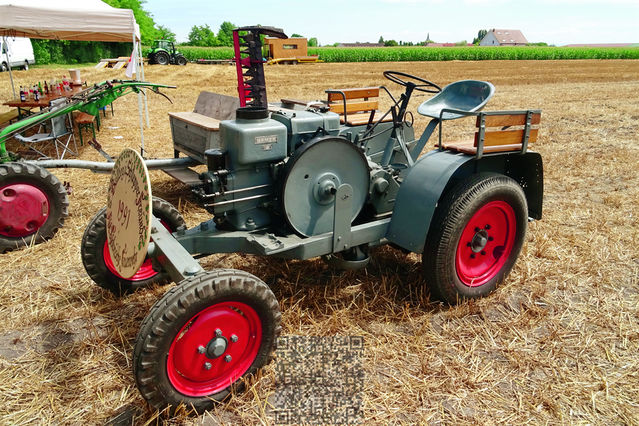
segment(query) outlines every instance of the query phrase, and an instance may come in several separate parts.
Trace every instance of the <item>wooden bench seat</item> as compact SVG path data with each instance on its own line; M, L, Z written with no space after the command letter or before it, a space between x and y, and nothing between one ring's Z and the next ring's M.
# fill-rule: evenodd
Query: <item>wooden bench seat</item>
M190 124L194 125L206 130L213 131L219 131L220 121L214 118L195 112L168 112L169 116Z
M340 115L340 123L351 126L356 126L378 122L384 114L378 111L379 105L378 101L379 93L379 87L364 87L362 88L334 89L325 90L328 95L328 101L329 110ZM383 122L388 122L392 121L392 115L388 114L384 117ZM371 112L375 112L374 113L371 121Z
M476 130L473 140L448 143L440 143L441 148L478 156L499 152L519 151L526 152L528 144L537 142L539 130L536 126L540 125L541 111L498 112L477 113Z

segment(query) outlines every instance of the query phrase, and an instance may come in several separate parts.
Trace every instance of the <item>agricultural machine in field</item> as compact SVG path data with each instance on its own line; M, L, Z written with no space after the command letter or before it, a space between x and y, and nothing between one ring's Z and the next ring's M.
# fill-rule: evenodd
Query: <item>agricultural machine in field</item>
M279 32L267 27L247 27L248 34L236 37L237 54L248 55L238 62L239 109L229 116L223 97L215 97L215 108L196 107L196 111L170 116L175 153L208 167L201 173L183 167L181 172L193 193L212 217L189 230L177 209L162 199L152 197L146 162L130 149L123 152L115 164L108 189L107 205L89 223L82 238L81 253L85 270L98 285L118 295L155 283L179 283L156 302L143 322L135 343L132 365L139 390L152 407L174 411L182 404L199 412L228 397L233 390L271 360L280 328L280 306L271 289L259 278L237 269L204 270L197 259L208 255L234 252L301 260L321 257L336 268L357 269L368 265L372 248L389 243L400 250L421 254L424 278L433 296L451 304L490 294L512 269L522 248L529 219L542 219L543 171L541 155L527 149L537 138L541 113L537 110L481 112L495 91L491 83L474 80L456 81L443 88L418 76L386 70L383 76L403 89L397 97L386 86L329 90L327 102L267 102L261 58L257 57L261 32ZM443 122L467 117L475 120L474 140L451 143L442 140ZM422 134L416 138L409 103L415 91L434 94L416 109L430 120ZM371 99L380 93L389 95L391 107L383 113ZM432 134L438 130L436 149L421 155ZM208 115L212 109L226 114L220 121Z
M164 87L171 88L175 86L135 81L113 80L100 83L79 92L65 102L58 103L40 112L8 126L0 131L0 253L25 246L42 242L52 237L63 224L68 214L68 205L67 190L55 176L47 171L45 167L77 167L108 171L114 164L74 160L23 161L6 149L6 141L32 127L44 124L58 117L63 117L76 110L95 116L103 108L118 98L130 93L137 93L142 89L147 89L166 97L159 89ZM148 165L163 166L165 162L154 161Z
M155 40L152 48L147 57L150 64L169 65L167 64L182 65L187 65L187 60L183 54L176 50L174 42L167 40Z

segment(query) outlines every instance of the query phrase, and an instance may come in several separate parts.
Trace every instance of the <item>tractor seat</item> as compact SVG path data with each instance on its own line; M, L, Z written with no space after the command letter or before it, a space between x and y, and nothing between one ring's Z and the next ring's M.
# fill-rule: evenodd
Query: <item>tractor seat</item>
M469 112L480 111L494 94L495 90L494 86L488 82L473 80L462 80L450 84L444 87L442 91L420 105L417 110L421 115L439 119L442 109L454 109ZM455 119L465 116L462 114L458 114L450 112L444 112L442 116L442 120L448 120Z

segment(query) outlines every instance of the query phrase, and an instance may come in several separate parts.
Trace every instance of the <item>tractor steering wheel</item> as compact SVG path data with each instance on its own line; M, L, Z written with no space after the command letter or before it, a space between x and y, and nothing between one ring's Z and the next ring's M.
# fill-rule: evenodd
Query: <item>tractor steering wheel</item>
M395 71L384 71L383 74L386 78L393 82L406 87L410 80L413 80L418 83L411 82L414 86L414 90L417 91L429 93L439 93L442 89L437 85L429 81L416 76L401 72ZM403 77L409 80L407 81L399 77Z

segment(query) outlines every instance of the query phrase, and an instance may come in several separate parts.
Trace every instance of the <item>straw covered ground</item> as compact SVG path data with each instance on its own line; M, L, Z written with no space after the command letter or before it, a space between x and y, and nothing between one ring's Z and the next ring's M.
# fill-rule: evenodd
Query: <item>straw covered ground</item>
M266 67L269 98L322 99L325 89L386 84L397 94L400 88L383 79L381 71L391 69L416 74L442 85L461 79L491 80L498 91L486 109L542 108L541 140L535 145L545 161L544 219L530 224L522 255L506 282L488 298L451 307L432 302L421 278L421 258L386 247L376 249L366 270L345 273L332 270L320 260L284 261L236 254L212 256L201 261L206 268L235 267L257 275L272 288L282 306L284 335L364 336L363 422L367 424L585 423L596 424L639 424L639 145L639 61L518 61L365 63ZM71 182L70 215L63 228L50 242L0 256L0 424L50 423L101 424L110 421L140 424L158 421L137 391L131 370L132 349L139 326L151 306L169 287L146 290L118 299L94 285L83 269L79 245L85 225L104 204L108 177L83 170L53 170L59 180ZM177 85L176 90L165 90L174 102L149 94L150 126L144 134L149 157L173 156L167 111L191 111L201 89L235 96L235 71L232 66L187 65L146 68L146 80ZM240 424L273 423L267 403L276 390L273 363L244 392L200 418L178 416L169 423ZM105 118L98 139L108 153L117 154L122 147L139 147L137 97L132 95L115 101L115 116ZM154 193L176 205L192 227L210 216L194 202L186 188L160 172L151 172ZM18 85L63 76L65 69L35 69L13 73ZM123 77L123 71L82 69L82 78L92 82ZM11 97L7 73L1 75L0 100ZM87 145L81 148L81 159L100 160L99 155ZM455 137L465 126L451 122L445 137ZM415 114L417 133L423 129L427 120ZM413 111L426 97L413 98Z

